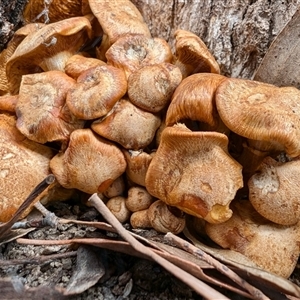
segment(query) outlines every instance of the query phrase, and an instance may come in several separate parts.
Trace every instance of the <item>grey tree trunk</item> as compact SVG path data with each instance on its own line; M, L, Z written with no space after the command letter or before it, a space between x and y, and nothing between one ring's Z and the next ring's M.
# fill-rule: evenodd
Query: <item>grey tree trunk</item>
M270 1L264 0L151 0L131 0L141 12L150 28L153 36L162 37L173 45L173 36L176 29L182 29L189 30L198 35L206 44L220 65L222 74L233 77L247 78L251 78L272 41L283 28L295 12L300 4L300 0L272 0Z

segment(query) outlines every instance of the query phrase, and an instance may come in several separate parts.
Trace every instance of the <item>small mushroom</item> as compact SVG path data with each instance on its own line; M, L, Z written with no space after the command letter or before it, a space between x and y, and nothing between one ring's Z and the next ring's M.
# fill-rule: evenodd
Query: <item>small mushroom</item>
M81 46L92 36L92 31L90 21L85 17L74 17L57 22L45 25L44 27L26 37L19 45L8 61L6 67L6 72L10 87L10 91L13 95L18 93L19 87L21 81L22 75L35 73L43 71L56 70L64 71L64 68L67 60L78 51Z
M132 212L134 212L146 209L150 207L150 206L154 201L154 199L148 192L144 187L135 186L128 189L128 195L125 202L126 203L126 207Z
M125 157L127 164L126 170L126 174L129 180L132 182L141 186L145 186L145 181L146 173L148 169L150 163L155 153L154 152L150 153L150 154L142 150L132 150L122 149L122 151Z
M121 37L127 34L137 34L142 35L146 37L151 37L148 27L139 11L131 1L127 0L122 0L122 4L118 0L108 1L89 0L89 5L93 13L96 17L102 28L104 33L101 45L99 51L99 59L104 60L107 49Z
M118 220L119 222L123 223L129 220L131 213L128 209L125 204L125 197L120 196L116 196L108 200L108 201L106 204L106 205L112 213Z
M48 71L48 72L26 75L23 76L20 88L19 97L16 106L16 113L18 118L17 123L17 127L25 136L34 141L41 143L56 141L66 142L71 132L76 129L83 127L84 122L75 118L66 105L66 98L68 90L75 85L75 81L64 73L60 71Z
M175 40L176 56L175 65L178 66L181 71L184 79L191 74L204 72L207 73L220 73L220 69L218 64L208 49L203 41L196 35L191 32L184 30L177 30L175 33Z
M176 212L176 215L173 213L171 211L168 207L163 201L159 200L158 200L151 204L151 205L148 210L148 217L152 227L157 231L161 233L166 233L171 232L175 234L178 234L183 231L183 230L185 226L185 216L180 211Z
M179 85L173 94L172 99L167 111L166 118L166 125L171 126L179 122L182 122L186 120L198 121L199 130L205 130L222 132L228 132L228 130L221 120L216 109L215 96L216 90L221 83L226 79L226 77L218 74L204 73L198 73L190 76L184 79Z
M151 223L149 219L148 213L148 209L144 209L144 210L134 212L131 214L130 221L131 226L135 229L143 229L150 228L152 227Z
M111 111L104 117L93 122L91 126L96 133L112 141L114 141L126 148L135 150L142 149L149 145L153 139L156 131L160 124L160 118L153 114L140 109L136 107L126 99L120 99L115 105Z
M103 195L108 198L112 198L117 196L121 196L124 194L125 190L125 183L122 175L115 180L113 182L108 188L108 189L103 192Z
M144 35L131 34L120 37L107 51L105 55L107 59L107 64L109 64L124 70L128 78L131 73L145 66L150 65L164 63L171 63L172 59L172 53L170 47L166 41L160 38L151 38Z
M149 166L146 176L146 187L150 194L172 206L174 206L187 213L206 220L212 223L219 223L228 220L232 214L229 205L234 198L238 189L243 186L242 171L241 165L234 160L227 152L228 140L226 135L215 132L193 132L181 123L172 127L167 127L163 130L160 143L156 153Z
M108 189L112 182L124 173L126 166L126 162L121 150L112 143L96 135L89 129L79 129L72 132L68 146L65 152L57 154L50 162L50 168L60 184L66 188L75 188L89 194L97 193L101 193Z
M82 73L90 68L96 67L98 66L102 66L106 65L106 63L98 59L90 57L87 57L83 55L79 54L74 54L76 55L71 56L67 61L64 69L66 74L76 80L79 76Z
M70 110L77 118L87 120L97 119L107 114L112 109L116 102L124 96L127 90L127 81L124 72L121 70L112 66L104 65L106 66L98 66L90 68L82 73L77 79L77 83L68 92L66 102Z
M249 193L249 200L257 212L267 219L275 223L283 225L294 225L300 221L300 202L299 193L297 189L300 176L300 160L296 159L285 163L278 162L270 157L266 157L257 170L248 181Z
M49 173L49 162L53 154L52 150L45 146L29 140L25 137L17 130L15 117L1 113L0 116L0 213L0 222L7 222L13 215L22 203L32 191L34 187L40 183ZM24 214L28 213L28 209Z
M174 91L181 81L182 77L180 70L175 66L169 63L164 63L160 64L157 64L144 67L132 73L128 78L128 96L131 102L138 107L150 112L156 113L160 111L168 105L170 101L172 95Z
M224 248L233 250L241 253L257 264L258 267L270 272L286 278L290 276L296 266L300 251L299 246L299 225L287 226L278 225L269 221L256 212L249 201L244 200L232 204L233 215L229 220L221 224L211 224L207 223L205 227L208 236L219 245Z

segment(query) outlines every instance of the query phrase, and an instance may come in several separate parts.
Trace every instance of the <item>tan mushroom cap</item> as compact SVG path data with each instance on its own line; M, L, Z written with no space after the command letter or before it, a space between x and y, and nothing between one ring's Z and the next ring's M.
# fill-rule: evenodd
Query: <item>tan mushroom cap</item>
M107 207L118 220L119 222L123 223L129 220L131 213L129 209L127 208L125 203L126 199L126 198L121 196L117 196L108 200L108 201L106 204Z
M53 154L49 148L29 140L25 137L17 130L15 117L1 113L0 116L0 213L0 222L6 222L10 219L21 204L31 192L35 186L41 182L49 173L49 162Z
M129 34L140 34L150 38L151 36L149 29L142 16L139 11L131 1L127 0L122 0L122 3L118 0L112 0L108 1L104 0L89 0L89 5L93 13L96 17L102 28L104 33L103 39L100 47L101 57L105 54L106 50L122 36ZM103 60L103 57L99 58Z
M92 123L91 128L98 134L112 141L114 141L121 145L125 148L135 150L143 149L151 143L160 124L160 118L153 114L140 109L136 107L126 99L122 99L117 102L111 111L106 116L101 119L97 120Z
M0 95L8 94L9 90L9 85L6 72L6 64L7 62L13 54L17 47L23 40L26 36L38 30L44 26L46 25L39 23L32 23L24 26L17 30L14 34L12 38L7 45L6 49L3 50L0 54Z
M19 97L18 95L11 95L7 94L7 95L0 96L0 111L15 113L16 107L17 102Z
M274 273L285 278L289 277L295 268L299 255L299 225L289 226L282 226L271 222L264 218L256 212L249 201L241 201L232 204L233 215L229 220L221 224L206 224L206 231L209 237L223 248L228 248L243 254L255 263L261 268L269 272Z
M127 75L127 77L133 72L145 66L154 64L167 63L171 63L173 56L170 47L166 41L160 38L152 38L142 35L135 35L131 34L119 38L107 51L105 55L107 59L107 63L116 67L123 69Z
M125 185L125 181L122 175L121 176L114 180L112 183L103 193L105 197L110 198L118 196L122 196L124 193L126 189Z
M177 30L175 33L175 38L176 58L175 63L180 69L184 78L192 74L204 72L209 73L215 73L219 74L220 70L219 66L215 59L208 49L204 42L196 35L189 31L183 30Z
M239 79L229 78L223 81L216 91L216 103L218 112L225 125L231 130L237 134L253 140L278 143L282 145L289 156L295 157L300 155L300 91L292 87L278 87L268 84L254 81Z
M107 66L99 66L90 68L82 73L77 79L77 84L68 91L66 102L72 113L79 119L90 120L102 117L108 113L112 109L116 102L122 98L127 91L127 80L124 71L115 67L106 65Z
M6 71L10 86L11 93L18 93L19 85L21 81L22 75L34 73L42 71L55 70L64 71L66 61L90 38L91 38L92 32L90 21L84 17L75 17L54 23L48 24L36 32L25 38L18 47L7 63Z
M42 0L29 0L27 3L23 12L23 17L26 23L31 23L37 21L47 23L51 23L77 16L82 16L81 9L81 0L63 0L65 1L55 0L48 1Z
M64 141L68 140L70 133L75 129L84 127L84 122L75 118L66 105L66 98L68 90L75 85L75 81L64 73L60 71L48 71L48 72L26 75L23 76L20 88L19 97L16 106L16 113L18 118L17 123L18 129L27 137L32 140L40 143L44 143L54 141Z
M96 58L88 57L85 56L80 54L76 54L72 56L67 60L67 61L64 69L66 74L75 79L77 79L81 73L82 73L88 69L93 67L102 66L106 65L106 63Z
M167 111L166 118L166 125L171 126L186 119L189 120L198 121L204 123L200 127L203 131L203 128L208 128L213 131L218 130L223 130L225 127L219 116L216 108L215 97L216 90L221 83L227 78L219 74L203 73L198 73L190 76L184 79L179 85L173 94L172 99Z
M172 95L174 91L181 81L182 79L182 75L178 67L172 64L168 63L163 63L161 64L157 64L144 67L132 73L128 78L128 96L131 102L137 106L147 111L155 113L160 111L168 105L170 101Z
M146 189L146 188L139 186L133 186L128 189L128 195L125 202L127 208L132 212L140 211L149 208L152 203L154 202L154 198L150 195Z
M229 206L239 188L243 186L242 172L241 167L234 159L230 157L227 150L228 138L223 134L215 132L192 132L183 125L179 124L172 127L166 127L162 133L160 143L156 153L149 166L146 176L146 187L150 194L172 206L176 207L187 213L206 220L212 223L218 223L223 222L230 218L232 213Z
M125 157L127 164L126 170L126 174L129 180L134 183L143 186L145 186L145 181L146 173L148 169L150 163L153 157L154 153L150 154L142 150L132 150L122 149L122 151Z
M68 147L64 153L57 154L50 162L50 168L60 184L66 188L75 188L89 194L97 193L97 192L101 193L108 189L112 182L124 173L126 166L125 159L120 149L112 143L97 136L89 129L79 129L72 132Z
M248 180L249 194L249 199L256 211L269 220L275 223L283 225L293 225L300 221L300 201L298 188L300 175L300 160L296 160L284 163L278 162L270 157L265 158L255 174Z

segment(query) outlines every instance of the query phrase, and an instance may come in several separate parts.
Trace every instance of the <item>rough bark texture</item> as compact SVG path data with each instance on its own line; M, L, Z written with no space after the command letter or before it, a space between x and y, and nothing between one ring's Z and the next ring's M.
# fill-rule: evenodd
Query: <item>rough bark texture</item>
M0 50L1 52L4 48L6 44L12 36L13 34L16 30L18 28L22 25L23 20L22 19L22 14L24 7L26 3L26 0L0 0Z
M201 37L215 57L220 65L222 74L233 77L251 78L254 72L272 41L290 19L300 4L300 0L281 1L276 0L181 0L131 0L136 5L143 15L153 35L165 38L173 45L173 37L175 29L182 29L189 30Z

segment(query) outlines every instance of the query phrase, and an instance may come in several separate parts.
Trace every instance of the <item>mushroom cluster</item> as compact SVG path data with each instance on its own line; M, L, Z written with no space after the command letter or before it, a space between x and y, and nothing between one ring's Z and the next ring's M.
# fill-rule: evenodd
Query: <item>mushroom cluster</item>
M261 268L288 277L294 268L300 251L299 244L300 199L296 190L299 169L300 141L300 91L292 87L279 87L255 81L230 78L221 75L218 64L201 39L189 31L177 30L175 34L175 50L161 37L153 37L141 14L129 0L117 1L76 0L67 2L62 8L59 1L52 1L47 8L37 1L29 1L23 15L27 24L17 31L5 50L0 55L0 129L2 133L0 141L0 222L9 219L25 196L47 173L53 173L61 187L88 194L99 193L120 222L130 222L133 228L153 228L160 232L180 233L185 228L185 218L190 215L205 220L208 236L222 247L233 249L249 257ZM288 254L289 263L282 259L285 245L277 245L276 264L266 264L253 248L266 234L264 230L276 232L279 237L289 230L293 231L293 246ZM11 179L10 174L16 173L15 155L20 163L21 176ZM8 198L17 184L19 196ZM281 263L288 264L290 268L281 272ZM43 24L34 22L43 17ZM253 211L260 216L254 219ZM24 152L17 153L16 146ZM29 181L28 173L33 173Z

